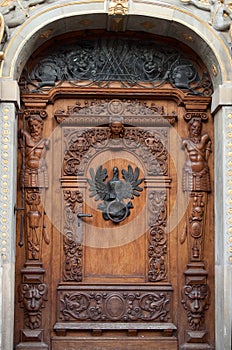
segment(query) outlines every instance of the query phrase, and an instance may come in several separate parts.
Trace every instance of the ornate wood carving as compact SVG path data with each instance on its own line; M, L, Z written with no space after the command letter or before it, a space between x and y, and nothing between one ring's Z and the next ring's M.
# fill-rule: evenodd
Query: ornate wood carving
M47 296L48 288L45 283L35 284L28 284L24 283L19 286L19 299L20 305L24 308L25 316L25 325L27 328L34 329L40 328L41 326L42 308L46 307L45 306L45 301L47 301Z
M30 342L31 346L43 349L48 347L43 341L42 309L45 308L45 302L47 301L48 287L44 280L44 270L42 267L42 247L43 243L50 244L50 235L47 230L44 207L45 194L48 187L48 179L47 166L45 158L49 147L49 141L43 137L44 118L47 118L47 112L40 110L27 110L23 116L23 123L27 123L27 128L23 127L20 131L20 137L19 144L22 155L22 163L20 176L22 193L22 206L24 211L21 215L21 229L25 226L26 256L25 268L21 270L22 280L19 286L19 299L20 305L24 310L24 329L21 330L21 336L26 342ZM20 246L23 245L22 239L20 239Z
M129 125L146 127L147 126L173 126L177 118L175 111L170 115L165 114L164 107L158 105L153 102L149 105L143 101L121 99L123 100L115 99L111 100L99 100L89 101L87 100L82 104L78 102L73 106L68 106L67 111L61 110L55 111L55 118L59 124L63 123L68 124L75 124L81 126L96 126L106 124L111 124L111 118L119 118L122 123Z
M77 217L77 213L81 213L83 200L82 193L78 190L64 190L63 194L64 194L65 203L64 214L65 219L64 226L64 236L63 240L64 256L64 276L63 274L64 281L73 281L80 282L82 279L82 254L83 256L82 248L82 225L80 221Z
M80 291L76 292L61 292L59 297L60 299L60 321L102 321L106 322L119 321L125 322L130 321L150 321L163 322L170 321L171 318L169 308L170 310L171 295L167 292L146 292L146 293L137 291L135 292L117 291L113 292L103 291L105 292L99 291L83 292Z
M211 141L209 136L207 133L202 135L201 133L202 129L202 123L200 118L195 118L195 117L190 120L188 124L189 132L189 138L183 140L183 146L186 151L186 156L187 154L185 165L183 171L183 191L187 191L190 192L195 191L206 192L210 192L210 180L208 162L207 163L211 150Z
M183 291L183 298L182 302L186 311L189 326L191 330L196 331L205 329L204 324L204 318L205 312L208 308L209 304L209 288L207 284L190 284L184 286Z
M149 262L148 277L151 282L159 281L167 279L167 234L166 230L167 218L167 195L165 190L154 190L149 192L148 196L149 204L149 228L150 226L149 237L148 256Z
M45 159L46 153L49 148L49 141L42 136L44 123L43 118L48 115L44 112L34 111L29 111L25 113L24 117L28 118L28 130L22 129L20 131L20 146L22 153L21 183L23 195L23 204L25 207L24 216L26 223L27 260L37 260L41 259L42 241L49 245L50 239L46 228L45 219L45 215L43 206L44 202L45 190L48 186L48 180L47 167Z
M209 306L209 298L210 290L207 281L208 274L204 266L204 250L205 228L205 223L208 195L211 190L210 175L208 160L211 150L211 139L207 133L202 134L202 121L207 121L207 115L204 113L186 113L185 118L188 123L189 137L183 140L183 147L186 152L186 160L183 170L183 191L185 192L188 203L185 226L181 240L181 244L187 239L189 255L188 258L190 263L186 272L185 270L185 283L182 293L182 303L186 311L189 329L186 330L186 342L201 343L203 347L199 345L199 349L203 349L204 345L207 341L205 323L205 312Z
M82 132L75 131L72 129L65 129L65 138L68 144L68 148L64 156L64 161L63 168L64 176L71 176L82 175L85 170L86 163L100 150L107 147L110 148L117 148L121 150L128 150L137 154L144 163L149 175L167 175L168 167L167 135L166 128L149 131L142 129L124 127L123 139L121 136L118 141L114 141L114 138L111 139L111 132L109 128L96 128L94 129L89 129Z

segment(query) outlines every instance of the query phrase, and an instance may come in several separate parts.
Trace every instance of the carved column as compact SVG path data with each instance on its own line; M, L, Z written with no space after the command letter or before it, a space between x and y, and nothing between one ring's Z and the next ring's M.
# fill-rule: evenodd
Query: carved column
M43 269L42 254L42 249L43 243L49 244L50 240L46 227L44 205L45 192L48 185L47 167L45 159L46 152L49 148L49 141L43 137L44 118L48 115L43 111L31 110L33 111L26 111L23 116L23 127L20 131L19 140L19 146L21 150L22 158L21 174L22 200L21 227L20 240L19 245L24 245L23 237L25 241L26 262L25 266L21 271L22 278L18 290L20 306L24 309L24 329L21 330L21 342L17 345L16 349L48 349L48 345L43 342L42 309L46 306L48 287L44 281L45 270Z
M210 178L210 173L208 164L208 160L211 150L211 139L207 133L202 134L202 123L208 119L206 113L188 113L183 117L188 123L188 137L181 142L186 154L186 159L183 170L182 189L186 196L187 206L185 224L181 239L182 245L187 239L188 247L188 262L187 269L184 273L185 277L185 284L182 290L182 303L185 310L188 324L185 334L185 343L180 347L185 350L194 349L210 349L211 347L207 343L207 330L205 324L205 313L209 306L210 300L210 292L207 279L208 273L205 268L204 257L205 223L208 199L208 195L211 191Z

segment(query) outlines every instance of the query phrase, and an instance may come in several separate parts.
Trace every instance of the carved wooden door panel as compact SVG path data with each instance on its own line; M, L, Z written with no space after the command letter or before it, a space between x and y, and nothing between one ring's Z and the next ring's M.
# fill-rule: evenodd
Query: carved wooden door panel
M175 123L176 116L165 115L157 121L157 112L144 106L143 113L139 112L139 104L136 100L133 104L134 111L130 111L131 102L114 99L109 102L101 101L91 107L83 120L81 113L67 117L67 124L64 120L61 126L62 144L65 145L61 186L63 194L63 210L64 214L62 223L64 236L62 260L63 270L62 279L57 288L57 318L54 328L57 335L53 342L54 349L60 349L67 340L67 333L74 337L68 343L71 348L78 344L77 334L86 334L86 349L96 346L104 349L105 337L114 337L116 333L123 342L123 347L139 347L143 349L152 348L154 340L153 333L169 332L168 339L155 340L156 346L161 343L164 348L177 349L177 340L171 337L176 328L173 322L172 309L172 288L169 278L167 243L168 239L166 230L169 207L168 201L171 179L169 175L168 135L171 124ZM150 333L150 337L143 342L141 337L144 332ZM96 340L89 338L90 334L100 335ZM108 348L116 347L112 341L108 341ZM65 118L57 114L57 118ZM130 335L136 338L130 339Z
M21 246L23 233L24 249L18 247L16 281L19 286L16 303L16 349L84 349L145 350L209 349L213 348L213 324L208 308L213 314L213 227L210 221L213 210L212 187L212 123L207 110L208 98L190 98L179 104L184 95L175 90L175 98L169 98L169 90L153 98L133 99L121 99L116 95L110 99L93 99L90 94L85 100L79 96L78 100L59 98L45 110L27 110L20 121L20 135L19 200L24 206L24 213L18 215L18 237Z

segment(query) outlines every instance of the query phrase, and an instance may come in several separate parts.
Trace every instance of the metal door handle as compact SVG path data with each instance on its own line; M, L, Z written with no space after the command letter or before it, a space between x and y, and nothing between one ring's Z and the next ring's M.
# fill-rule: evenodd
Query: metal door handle
M93 217L93 215L91 214L80 213L76 215L78 216L76 217L80 218L89 217Z

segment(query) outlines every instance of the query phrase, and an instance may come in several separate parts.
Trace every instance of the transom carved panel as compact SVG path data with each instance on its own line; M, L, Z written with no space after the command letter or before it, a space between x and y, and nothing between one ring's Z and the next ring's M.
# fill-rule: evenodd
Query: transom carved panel
M74 44L67 43L52 51L45 51L37 60L36 64L28 69L24 74L24 84L28 90L36 87L37 91L43 87L50 88L56 85L57 82L64 81L71 81L75 86L92 85L103 87L108 87L111 82L119 82L122 87L131 87L138 86L143 88L160 86L161 84L168 83L177 88L187 90L191 94L210 96L212 92L212 88L210 78L207 71L200 68L198 63L194 62L190 56L180 50L173 47L154 40L141 40L123 37L118 36L112 37L104 37L92 38L88 40L82 39L76 40Z

